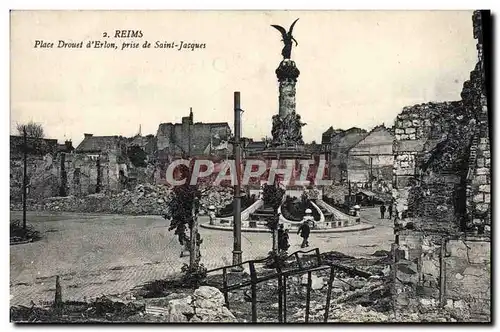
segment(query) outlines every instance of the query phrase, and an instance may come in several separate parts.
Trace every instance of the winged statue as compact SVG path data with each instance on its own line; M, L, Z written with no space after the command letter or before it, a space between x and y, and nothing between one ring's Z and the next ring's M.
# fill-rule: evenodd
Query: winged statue
M282 55L284 59L290 59L291 55L292 45L294 41L297 47L298 45L297 41L294 38L292 34L294 26L298 20L297 18L292 24L288 32L281 26L277 25L270 25L273 27L277 29L281 33L282 37L282 41L284 42L284 46L282 51Z

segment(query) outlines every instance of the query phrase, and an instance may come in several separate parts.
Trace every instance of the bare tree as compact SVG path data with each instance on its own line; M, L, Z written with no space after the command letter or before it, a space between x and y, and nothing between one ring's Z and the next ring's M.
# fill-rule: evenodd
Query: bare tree
M27 137L36 138L43 138L45 135L43 127L40 123L36 123L36 122L31 121L25 124L17 124L17 130L20 136L24 135L24 131L26 131L26 133Z
M26 229L27 194L28 181L27 166L27 156L29 152L39 148L40 144L39 143L44 136L44 132L43 128L41 124L31 121L26 124L17 124L17 128L19 135L23 136L23 143L22 147L23 155L23 185L22 189L23 195L23 228ZM33 138L35 142L28 146L28 138Z

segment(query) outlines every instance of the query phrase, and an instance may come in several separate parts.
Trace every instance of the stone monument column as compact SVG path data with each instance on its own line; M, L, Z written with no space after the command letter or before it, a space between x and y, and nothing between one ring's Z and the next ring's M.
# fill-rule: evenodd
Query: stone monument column
M277 114L272 116L272 139L271 144L257 154L271 161L278 161L278 168L286 168L289 161L295 162L294 169L291 173L297 175L297 170L298 160L311 160L311 153L305 150L302 134L302 128L305 124L301 122L301 118L296 111L296 85L300 72L295 63L291 58L292 49L293 45L297 46L298 44L292 34L295 25L298 20L297 18L287 31L282 26L276 25L270 25L279 31L284 45L281 54L283 58L275 71L279 85L279 108ZM293 186L293 174L290 184Z
M279 116L283 118L290 114L295 112L296 108L296 103L295 98L296 92L296 88L295 86L300 72L296 66L294 60L286 59L281 62L279 66L276 70L276 74L279 82Z
M272 143L273 147L287 148L288 147L296 147L304 144L302 137L301 128L304 124L300 120L300 116L296 114L296 105L295 98L296 90L295 85L300 72L296 66L295 62L291 58L291 54L293 43L297 46L298 44L292 34L295 25L298 20L297 18L292 24L288 32L281 26L277 25L270 25L281 33L282 39L284 46L281 53L283 58L276 70L276 74L279 82L279 111L277 115L273 116L273 121L272 134L273 138Z
M301 129L304 124L300 121L300 117L296 112L296 103L295 99L296 91L296 85L297 79L300 73L294 61L290 59L283 59L276 70L276 74L279 82L279 111L277 115L273 116L273 127L272 131L273 141L273 145L282 147L303 145L302 134Z

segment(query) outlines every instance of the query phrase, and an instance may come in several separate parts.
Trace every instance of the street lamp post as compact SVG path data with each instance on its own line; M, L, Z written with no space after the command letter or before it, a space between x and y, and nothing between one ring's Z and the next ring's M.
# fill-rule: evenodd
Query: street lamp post
M234 125L235 135L233 144L235 157L236 171L236 179L234 189L233 212L233 235L234 239L233 248L233 265L241 264L242 260L241 241L241 190L240 186L241 174L241 149L240 145L241 131L241 114L242 110L240 108L240 92L234 92ZM232 270L236 271L240 271L244 269L239 265Z
M23 198L23 229L26 229L26 220L27 200L27 188L28 184L27 167L27 156L28 150L27 139L27 135L26 128L23 128L23 187L23 194L22 192Z

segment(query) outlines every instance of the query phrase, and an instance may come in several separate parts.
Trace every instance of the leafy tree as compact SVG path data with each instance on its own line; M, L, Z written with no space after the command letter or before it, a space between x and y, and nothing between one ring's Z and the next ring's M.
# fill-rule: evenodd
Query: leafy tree
M271 230L273 239L273 252L277 252L278 248L278 234L277 234L279 223L279 217L278 210L283 200L283 197L285 193L285 190L279 186L277 181L272 185L264 184L263 189L263 197L264 205L272 207L274 213L272 219L268 220L266 224L267 228Z
M127 152L128 157L132 164L136 167L146 167L147 165L146 158L147 160L147 153L140 147L136 145L134 145L129 148Z
M206 268L200 262L200 255L199 246L203 242L196 229L193 235L193 227L199 211L199 201L201 194L197 185L189 185L192 172L192 166L188 167L184 165L179 165L179 175L186 179L183 185L176 186L172 189L171 196L168 202L168 213L165 217L171 220L169 231L174 230L174 234L178 236L179 243L184 247L183 251L189 251L191 259L189 265L183 266L182 271L184 274L184 283L197 286L206 275ZM196 236L197 245L193 249L191 246L191 236ZM189 228L190 235L186 234ZM193 251L196 247L196 252Z
M274 211L277 211L282 202L284 194L285 194L285 190L278 185L277 181L272 185L264 184L263 187L263 197L264 205L267 206L272 207Z

